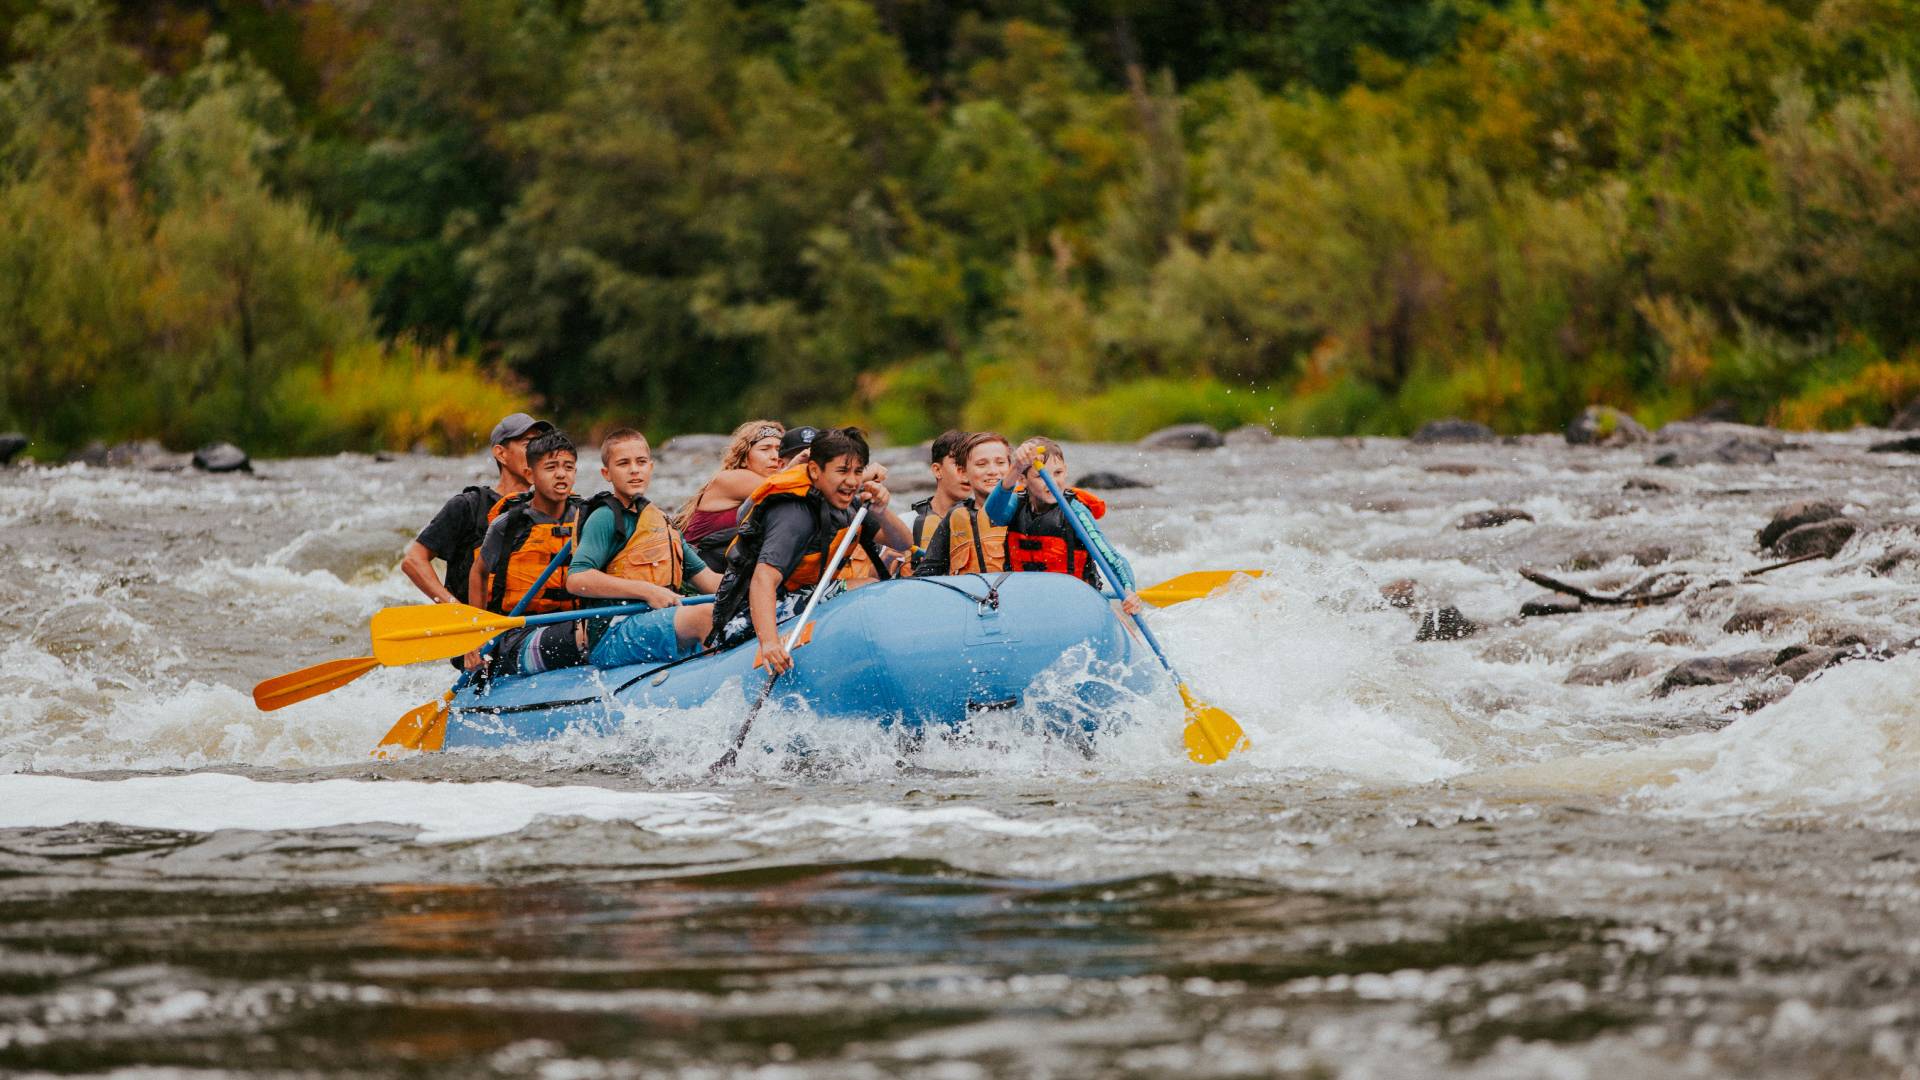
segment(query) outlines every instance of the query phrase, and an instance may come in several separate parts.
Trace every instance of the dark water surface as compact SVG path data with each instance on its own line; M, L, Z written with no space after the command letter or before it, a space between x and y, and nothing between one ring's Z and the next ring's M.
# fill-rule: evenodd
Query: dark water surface
M0 1073L513 1077L1213 1076L1412 1077L1920 1076L1920 659L1920 570L1899 552L1920 542L1911 464L1865 451L1866 434L1798 438L1773 466L1649 469L1644 450L1576 451L1552 441L1417 449L1392 441L1293 443L1173 457L1077 448L1075 468L1118 468L1155 486L1116 494L1113 532L1149 581L1199 567L1258 566L1268 578L1154 617L1190 680L1245 723L1255 748L1214 770L1181 759L1177 702L1143 704L1086 755L1024 734L1016 718L905 754L875 730L795 715L768 716L768 742L719 782L704 774L738 717L722 709L631 716L619 735L504 751L370 761L365 752L398 714L445 688L445 670L385 669L320 700L261 716L244 696L255 679L364 648L367 615L410 598L393 554L473 462L342 458L263 463L261 479L152 475L77 468L0 472L0 520L21 556L0 568ZM1753 532L1780 501L1834 494L1868 527L1837 558L1752 578ZM1520 620L1523 564L1610 589L1665 571L1687 590L1669 605ZM1656 692L1674 663L1848 639L1849 660L1797 685L1767 668L1735 683ZM1422 604L1455 603L1484 628L1466 641L1414 642L1414 613L1386 604L1380 586L1416 578ZM706 464L667 458L657 485L669 504L696 484ZM1462 532L1459 516L1500 505L1526 508L1535 522ZM1589 686L1571 673L1611 661L1640 672Z

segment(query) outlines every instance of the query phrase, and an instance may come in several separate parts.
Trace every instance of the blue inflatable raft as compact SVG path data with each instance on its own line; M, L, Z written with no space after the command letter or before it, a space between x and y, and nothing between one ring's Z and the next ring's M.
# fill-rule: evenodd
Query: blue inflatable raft
M806 708L826 719L876 724L914 734L939 726L956 727L982 711L1023 709L1052 731L1077 737L1096 735L1122 700L1154 692L1165 679L1115 615L1106 597L1075 578L1044 572L899 580L848 591L817 606L810 640L795 650L796 669L778 681L770 706ZM603 669L583 667L501 679L484 688L466 687L451 702L444 747L493 746L552 738L566 732L610 733L628 708L692 708L720 698L739 702L742 713L766 685L766 671L752 667L756 649L750 643L669 664Z

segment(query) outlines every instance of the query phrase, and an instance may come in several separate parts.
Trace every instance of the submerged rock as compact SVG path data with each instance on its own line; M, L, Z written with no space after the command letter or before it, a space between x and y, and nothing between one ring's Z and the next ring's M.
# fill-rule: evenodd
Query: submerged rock
M1150 488L1150 484L1118 473L1107 471L1094 471L1079 477L1075 480L1076 485L1092 490L1121 490Z
M1481 628L1451 604L1425 612L1422 616L1415 637L1416 642L1458 640L1470 637L1478 633Z
M1590 686L1608 685L1648 676L1659 670L1665 659L1656 653L1636 651L1622 654L1606 660L1575 667L1564 680L1567 685Z
M1920 436L1911 436L1906 438L1876 443L1869 447L1869 453L1920 453Z
M1756 534L1760 548L1770 549L1789 531L1804 525L1837 517L1843 513L1843 506L1838 501L1823 499L1805 499L1785 504L1775 509L1768 523Z
M147 439L130 441L116 444L107 450L104 464L110 467L147 469L153 471L176 471L186 468L190 462L189 455L170 452L157 440Z
M1848 654L1847 649L1816 646L1795 646L1781 651L1774 659L1778 672L1797 682L1844 659Z
M7 432L0 435L0 467L10 464L15 457L30 444L31 440L21 432Z
M1496 433L1486 425L1457 418L1448 418L1426 422L1411 436L1410 442L1415 445L1424 445L1491 442L1497 438Z
M1518 521L1532 522L1536 520L1530 513L1517 508L1504 507L1470 513L1456 521L1455 528L1461 530L1469 530L1491 528Z
M1656 480L1640 477L1633 477L1625 481L1622 486L1622 491L1633 491L1657 493L1664 493L1672 490L1669 486Z
M1400 578L1382 585L1379 590L1381 597L1392 607L1402 609L1411 608L1417 600L1420 590L1418 582L1410 578Z
M1656 455L1651 463L1665 467L1686 467L1704 464L1772 464L1776 459L1776 452L1788 445L1783 435L1771 429L1732 423L1691 421L1680 421L1663 426L1654 436L1654 442L1671 448Z
M1774 650L1756 650L1725 656L1698 657L1684 661L1670 669L1661 680L1655 691L1655 697L1663 697L1680 688L1705 685L1722 685L1768 671L1773 665Z
M221 473L239 471L252 472L251 462L247 453L231 443L220 442L203 446L193 454L192 463L194 467L210 473Z
M1622 446L1647 442L1651 437L1649 431L1631 416L1617 409L1602 405L1588 406L1582 414L1569 424L1565 432L1566 442L1571 445Z
M1770 550L1784 558L1798 558L1804 556L1832 557L1842 550L1859 530L1859 523L1847 518L1833 518L1797 527L1780 536Z
M1178 449L1193 450L1217 448L1225 444L1222 434L1211 426L1203 423L1189 423L1170 426L1151 433L1138 440L1137 445L1144 449Z

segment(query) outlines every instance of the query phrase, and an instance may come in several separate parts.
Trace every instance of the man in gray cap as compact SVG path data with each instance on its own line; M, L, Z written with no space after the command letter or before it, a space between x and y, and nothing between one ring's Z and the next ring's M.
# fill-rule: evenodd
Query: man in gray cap
M494 487L470 486L449 500L405 550L400 569L422 593L437 603L466 603L470 571L474 556L501 501L532 486L526 458L527 445L534 437L554 430L552 424L519 411L502 419L491 431L491 453L498 471ZM431 561L437 557L447 564L444 580L435 576Z

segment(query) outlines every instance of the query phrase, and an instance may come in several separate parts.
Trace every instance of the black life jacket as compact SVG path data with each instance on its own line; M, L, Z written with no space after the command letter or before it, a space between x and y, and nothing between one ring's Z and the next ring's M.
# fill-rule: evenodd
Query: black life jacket
M773 475L760 485L743 506L739 531L728 549L728 567L716 594L713 628L706 642L717 645L727 624L747 606L750 585L765 538L766 509L770 506L796 501L804 503L813 515L813 530L798 562L781 584L783 594L818 584L825 567L846 531L845 527L830 530L825 499L812 485L803 462ZM887 580L883 561L871 541L862 536L858 544L867 559L846 558L836 573L837 579L850 580L872 577Z

